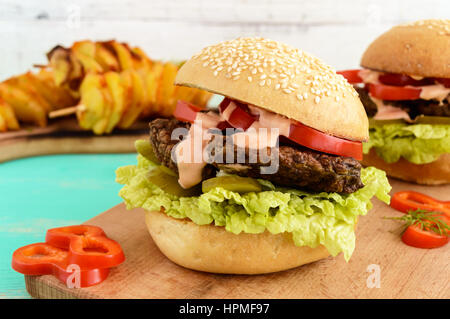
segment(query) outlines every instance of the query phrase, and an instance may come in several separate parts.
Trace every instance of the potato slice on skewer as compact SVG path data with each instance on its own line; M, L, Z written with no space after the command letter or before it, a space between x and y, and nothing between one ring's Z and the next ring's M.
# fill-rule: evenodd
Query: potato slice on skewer
M106 133L110 133L118 123L120 120L124 111L125 99L125 91L124 87L121 82L121 78L118 72L108 72L104 74L106 83L113 100L113 109L106 129Z
M163 116L168 117L173 113L173 109L175 105L175 96L174 98L175 87L174 82L178 69L176 65L170 62L164 64L164 69L159 83L156 100L156 103L159 107L158 112Z
M98 42L94 45L96 46L95 57L96 61L102 66L103 70L108 71L120 71L120 65L118 59L117 59L115 54L106 46L104 46L102 42Z
M120 63L121 70L126 70L135 68L134 67L134 65L132 53L128 47L127 45L119 43L115 41L111 41L111 44L115 51L117 55L118 59Z
M103 96L104 100L104 106L103 113L100 119L94 124L93 129L94 133L100 135L106 133L107 133L108 123L109 125L110 118L112 114L114 106L114 103L112 95L109 90L105 80L104 77L101 80L101 92Z
M85 129L92 129L95 123L102 117L104 110L105 106L105 102L103 94L101 88L102 88L101 81L101 75L90 73L84 79L80 87L81 98L80 105L77 109L77 117L79 121L80 126Z
M158 114L161 107L157 103L157 96L158 90L164 69L164 64L157 61L153 63L151 70L144 75L145 89L146 87L146 93L148 96L148 103L144 107L141 117L148 117L154 114Z
M19 88L4 82L0 84L0 97L13 108L14 112L19 120L28 123L32 123L42 127L46 126L47 122L47 116L45 111L43 107L31 96Z
M28 95L32 99L42 107L46 113L51 112L51 107L50 103L41 96L33 84L30 80L26 75L19 76L10 78L3 82L6 84L16 88L20 89Z
M130 76L132 83L133 94L132 98L132 102L128 108L124 113L119 123L119 127L124 129L132 125L142 112L143 106L144 89L143 82L141 78L136 71L132 70L126 70L122 73L126 74L123 76Z
M6 127L9 130L17 130L21 127L20 126L14 113L14 111L11 106L4 101L4 100L0 99L0 116L4 119Z
M95 56L96 48L94 43L90 41L83 41L79 42L75 42L72 47L71 51L77 59L79 59L84 68L84 72L102 72L103 70L102 66L96 61Z
M67 89L60 87L56 86L53 79L53 74L49 71L41 68L40 73L36 74L29 72L25 74L27 78L44 99L48 101L50 105L52 110L63 108L75 105L77 103L77 99L74 98Z

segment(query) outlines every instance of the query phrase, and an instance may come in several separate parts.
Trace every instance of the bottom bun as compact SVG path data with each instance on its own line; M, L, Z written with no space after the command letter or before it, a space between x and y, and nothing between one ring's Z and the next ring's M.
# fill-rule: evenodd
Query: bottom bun
M426 164L414 164L401 157L399 161L392 163L387 163L382 158L377 155L375 150L371 149L369 153L364 155L362 162L363 166L374 166L385 171L388 176L400 179L405 181L414 182L418 184L431 185L436 185L450 183L450 154L442 154L436 161Z
M315 248L295 246L290 233L275 234L267 232L256 234L241 233L237 235L227 231L222 227L211 225L198 225L186 219L176 219L168 216L164 213L155 211L147 211L146 216L146 223L149 231L154 241L165 256L178 265L195 270L215 273L232 274L262 274L285 270L322 259L330 256L325 246L319 246Z

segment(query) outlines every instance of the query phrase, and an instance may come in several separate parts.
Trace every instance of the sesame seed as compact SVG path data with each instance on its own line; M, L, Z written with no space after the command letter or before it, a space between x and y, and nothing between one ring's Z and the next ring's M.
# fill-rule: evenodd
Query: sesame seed
M320 101L320 97L318 96L316 96L314 102L315 100L315 102L317 105Z
M298 92L306 86L316 102L327 96L335 99L339 94L340 98L346 94L357 95L356 91L342 76L338 76L333 69L312 55L278 42L261 38L240 38L224 42L205 48L192 58L201 60L201 64L215 76L222 76L228 79L237 80L244 76L250 84L254 81L262 87L266 86L278 90L282 89L284 94L294 94L300 102L308 99L308 92ZM433 25L433 30L438 28Z

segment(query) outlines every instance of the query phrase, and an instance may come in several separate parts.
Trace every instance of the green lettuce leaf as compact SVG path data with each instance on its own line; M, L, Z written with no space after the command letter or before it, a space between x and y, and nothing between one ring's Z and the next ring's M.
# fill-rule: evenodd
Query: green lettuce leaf
M399 123L389 124L371 126L369 131L370 137L369 142L363 144L363 152L367 154L372 147L375 149L378 156L388 163L392 163L397 161L402 157L411 162L417 164L423 164L432 162L438 159L441 154L450 153L450 125L446 125L416 124L412 125Z
M267 191L256 192L241 194L218 187L197 197L179 197L166 193L147 180L146 176L149 170L155 165L142 156L138 156L138 165L127 166L118 168L116 172L117 182L124 185L119 194L124 200L128 209L139 207L149 210L159 210L164 207L165 213L174 218L188 218L197 224L202 225L212 224L225 227L226 230L236 234L243 232L248 233L261 233L266 230L274 234L286 232L292 233L292 237L296 245L314 247L323 244L334 257L342 251L346 260L350 258L355 246L355 238L354 229L359 215L365 215L372 206L370 200L374 195L384 202L389 203L390 198L388 194L391 188L384 172L372 167L362 169L361 178L365 186L359 190L351 194L344 195L336 193L311 193L293 189L278 187L267 181L261 181Z

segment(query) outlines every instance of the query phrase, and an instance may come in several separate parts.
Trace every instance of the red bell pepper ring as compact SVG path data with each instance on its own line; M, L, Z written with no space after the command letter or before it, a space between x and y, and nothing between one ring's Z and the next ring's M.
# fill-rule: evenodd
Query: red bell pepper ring
M75 226L71 226L51 229L47 231L46 242L56 247L69 250L70 254L69 259L70 263L79 265L82 268L108 268L116 266L124 261L125 259L122 249L118 243L106 237L102 229L98 227L89 225L79 225Z
M442 212L449 216L450 216L450 201L441 201L427 195L418 192L412 191L402 191L396 193L392 196L390 206L395 209L404 213L406 213L420 209L430 211Z
M79 287L87 287L98 284L105 280L109 273L109 268L76 269L69 261L69 252L65 250L55 247L46 243L36 243L19 248L13 253L12 266L13 269L25 275L53 275L68 286L68 280L75 279L74 271L79 271Z
M125 259L123 252L119 244L111 239L107 238L103 230L97 226L83 225L76 225L51 229L47 231L46 239L46 243L38 243L22 247L18 249L13 253L12 268L21 273L27 275L46 275L51 274L55 275L58 279L67 284L67 281L74 270L70 268L72 266L79 270L80 287L88 287L99 283L106 279L109 273L109 269L122 263Z

